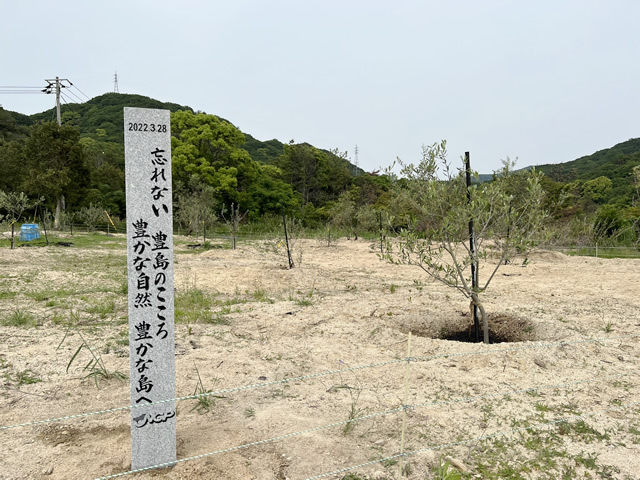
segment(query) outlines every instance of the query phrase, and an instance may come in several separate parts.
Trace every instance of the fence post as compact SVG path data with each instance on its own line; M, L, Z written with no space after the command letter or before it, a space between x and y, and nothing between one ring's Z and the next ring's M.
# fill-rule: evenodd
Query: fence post
M400 477L402 477L404 472L404 445L405 441L406 419L406 413L408 397L408 388L410 367L411 355L411 331L408 335L407 350L407 363L405 371L404 394L403 398L402 411L401 443L400 448Z

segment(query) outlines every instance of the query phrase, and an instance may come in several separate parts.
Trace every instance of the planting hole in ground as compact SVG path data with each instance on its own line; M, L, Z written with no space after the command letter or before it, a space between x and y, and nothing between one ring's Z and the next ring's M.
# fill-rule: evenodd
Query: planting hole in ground
M463 314L459 312L448 317L439 318L430 323L424 322L416 322L407 329L414 335L429 338L461 342L476 342L474 326L469 313ZM496 312L492 313L487 312L489 328L489 337L490 343L519 342L536 340L535 327L530 320L508 313ZM483 335L481 329L480 340L482 341Z

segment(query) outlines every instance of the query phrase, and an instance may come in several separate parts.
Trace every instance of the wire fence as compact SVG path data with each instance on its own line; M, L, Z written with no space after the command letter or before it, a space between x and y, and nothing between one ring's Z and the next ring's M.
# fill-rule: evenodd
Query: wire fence
M196 246L203 246L207 241L210 247L213 242L217 242L227 245L237 244L276 239L283 235L281 225L243 224L234 234L232 228L223 224L194 228L186 228L179 224L175 224L173 228L174 235L185 238ZM540 248L556 251L573 256L587 256L599 258L640 258L640 244L619 246L580 243L572 245L544 245ZM41 237L45 237L45 231L53 235L59 234L70 235L85 233L96 233L109 235L126 233L127 222L119 219L113 219L113 222L101 222L93 225L84 223L69 222L54 230L49 221L39 224ZM327 237L329 244L342 236L346 236L346 232L333 231L328 235L322 231L316 229L312 231L304 231L303 237L321 240ZM379 242L376 231L370 239Z
M570 390L592 384L601 384L623 379L637 380L638 372L627 372L601 376L595 371L591 378L546 384L535 384L521 388L511 388L490 393L435 400L410 404L405 401L394 407L284 434L251 442L225 447L206 453L180 458L174 461L99 477L99 480L117 478L146 471L277 442L363 421L430 407L440 407L477 402L505 397L536 393L546 390ZM497 355L509 353L582 345L615 346L615 343L637 339L640 335L633 336L612 336L564 341L539 342L504 348L489 348L479 345L477 350L466 352L446 352L425 356L409 356L338 369L323 371L272 381L219 389L214 391L168 399L153 403L158 404L168 402L190 400L296 382L393 365L415 366L439 359L448 359L487 355ZM310 476L306 480L314 480L333 476L384 462L412 457L430 450L440 450L501 436L512 436L518 432L544 428L562 422L588 418L613 411L626 410L637 405L638 401L583 415L574 415L524 427L515 427L460 441L443 443L406 451L400 453ZM90 412L78 413L64 416L31 421L10 425L0 426L0 431L8 431L13 429L130 410L139 406L134 404Z
M599 258L640 258L640 245L634 246L601 246L597 244L593 244L591 245L561 246L557 245L548 246L549 249L563 253L567 255L578 256L587 256Z

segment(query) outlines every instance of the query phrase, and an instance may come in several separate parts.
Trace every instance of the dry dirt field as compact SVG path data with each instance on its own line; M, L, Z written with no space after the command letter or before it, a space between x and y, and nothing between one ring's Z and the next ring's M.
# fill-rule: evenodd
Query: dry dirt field
M243 243L236 249L190 250L181 238L176 239L176 348L177 392L180 397L211 390L211 396L178 402L178 464L170 468L128 475L121 478L266 480L273 479L458 479L455 467L444 468L449 457L463 472L462 478L557 479L640 479L640 345L640 260L573 257L542 251L501 268L484 299L496 335L511 341L484 345L444 339L468 329L468 302L452 289L429 281L417 267L392 265L380 260L368 241L341 241L329 247L315 240L299 240L302 262L292 270L285 269L286 257L263 243ZM23 426L15 425L128 406L129 382L116 377L128 373L125 237L92 237L81 243L75 236L71 247L52 246L0 250L0 479L90 479L120 474L130 470L129 410L124 410ZM93 358L86 348L72 358L84 340L105 367L82 370ZM407 361L408 338L411 331L411 361ZM404 418L404 456L400 457Z

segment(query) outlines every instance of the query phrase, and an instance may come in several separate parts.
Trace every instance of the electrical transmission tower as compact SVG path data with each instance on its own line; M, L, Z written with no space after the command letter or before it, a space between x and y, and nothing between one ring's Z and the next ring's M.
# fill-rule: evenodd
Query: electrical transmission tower
M114 77L114 93L119 93L118 82L118 77L117 72L115 72Z
M358 154L359 150L358 151L358 147L356 144L355 149L355 165L358 166L359 166Z

